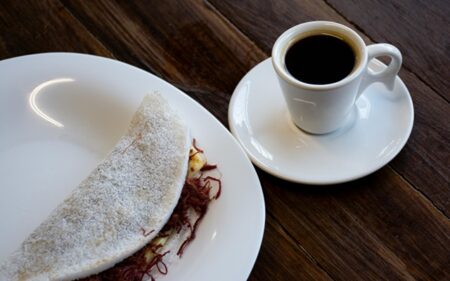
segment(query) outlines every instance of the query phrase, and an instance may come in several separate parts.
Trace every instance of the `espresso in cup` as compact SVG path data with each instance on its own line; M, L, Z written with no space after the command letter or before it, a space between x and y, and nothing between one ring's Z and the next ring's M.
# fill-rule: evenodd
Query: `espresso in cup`
M335 35L327 34L317 34L303 38L296 42L287 50L285 58L285 64L289 73L298 80L305 83L319 85L335 83L343 79L349 75L355 67L356 61L356 54L351 45L342 38Z
M354 108L356 101L368 86L375 82L383 83L388 89L392 89L397 74L401 66L402 58L400 51L394 46L387 44L375 44L367 46L359 35L351 29L341 24L325 21L314 21L297 25L285 31L276 41L272 50L272 63L278 78L283 95L292 120L297 127L309 133L316 134L330 133L344 125ZM369 66L369 61L379 56L388 56L392 59L389 65L383 70L379 72L372 71Z

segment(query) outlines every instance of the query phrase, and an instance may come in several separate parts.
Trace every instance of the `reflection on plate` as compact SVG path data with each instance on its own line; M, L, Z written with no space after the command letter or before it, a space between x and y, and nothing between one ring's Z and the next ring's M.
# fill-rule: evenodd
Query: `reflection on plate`
M50 53L8 59L0 62L0 230L0 261L17 248L24 239L72 189L77 186L109 151L124 133L133 114L145 94L154 91L159 91L189 124L192 134L207 153L209 162L220 165L224 188L220 200L213 202L207 215L200 226L197 237L179 262L171 265L169 274L158 280L246 280L256 259L262 239L265 217L265 208L260 184L253 167L243 151L226 129L206 110L175 87L148 73L126 64L109 59L86 55L65 53Z
M275 72L269 58L256 66L240 81L233 94L229 109L229 123L232 132L242 145L253 162L262 169L276 176L290 181L315 185L341 183L359 178L374 172L392 160L406 144L412 129L414 115L412 101L408 90L398 76L393 91L389 91L382 85L376 83L366 89L358 101L346 124L340 130L324 135L313 135L305 133L296 127L290 119ZM372 60L369 65L372 70L378 71L386 67L379 60Z

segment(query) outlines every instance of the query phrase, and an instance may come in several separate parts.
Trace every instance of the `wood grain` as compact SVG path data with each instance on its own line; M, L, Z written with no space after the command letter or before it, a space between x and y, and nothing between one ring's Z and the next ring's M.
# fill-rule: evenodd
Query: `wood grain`
M111 53L94 37L64 8L59 1L45 0L47 1L22 1L6 0L0 2L0 44L0 59L27 54L43 52L53 52L58 51L87 53L111 57Z
M418 79L416 75L404 69L399 74L409 89L413 99L415 110L414 128L409 141L404 149L391 165L401 175L428 198L443 212L448 216L450 215L450 144L450 122L448 122L448 115L450 111L450 105L432 89ZM325 3L321 1L293 1L288 3L281 1L223 1L210 0L216 8L268 54L276 38L286 29L296 24L311 20L330 20L342 23L355 28L352 24L348 22ZM362 34L367 43L371 41Z
M265 52L269 55L274 42L281 33L292 26L303 22L317 20L331 20L348 25L348 22L332 9L323 1L308 0L304 1L297 0L291 1L264 0L260 1L244 1L232 0L228 1L212 0L208 0L212 5Z
M320 268L314 258L304 251L301 246L291 237L285 232L281 226L270 214L266 219L265 235L259 256L249 280L251 281L268 280L281 280L285 281L306 280L333 280L325 271Z
M448 1L431 1L413 0L405 1L357 0L345 1L328 0L327 2L347 19L351 15L352 21L360 30L369 35L374 41L391 43L401 48L404 59L404 66L409 69L439 93L448 101L450 100L450 38L449 34L450 20L450 6Z
M348 184L321 189L304 187L277 179L259 170L260 177L263 181L267 208L296 240L325 270L334 280L448 280L450 276L450 256L448 252L450 245L450 222L417 192L411 188L388 167L368 177Z
M88 28L94 34L120 59L156 73L163 78L189 92L197 92L215 98L212 93L225 91L228 98L237 81L243 76L248 69L266 56L251 42L247 40L245 44L241 43L244 37L218 15L214 13L200 1L137 1L133 2L117 1L64 1L64 3ZM228 99L223 101L223 105L228 103ZM163 21L160 15L164 15Z

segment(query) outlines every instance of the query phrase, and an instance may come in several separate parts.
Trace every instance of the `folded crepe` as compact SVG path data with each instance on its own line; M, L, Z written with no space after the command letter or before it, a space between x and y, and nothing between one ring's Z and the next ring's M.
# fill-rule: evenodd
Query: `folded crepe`
M154 94L146 96L132 119L131 124L126 135L122 137L112 151L70 195L38 226L12 255L0 265L0 280L16 281L35 280L71 280L92 275L111 267L142 248L156 236L168 220L178 201L186 178L191 140L187 127L180 118L160 95Z

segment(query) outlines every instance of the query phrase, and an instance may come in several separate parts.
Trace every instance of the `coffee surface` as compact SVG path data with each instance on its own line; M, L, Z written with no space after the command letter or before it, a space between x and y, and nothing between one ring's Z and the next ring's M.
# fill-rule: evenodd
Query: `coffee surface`
M286 67L289 73L299 81L310 84L328 84L340 81L350 74L355 66L356 58L355 54L352 48L347 42L340 38L329 35L313 35L299 40L290 47L287 52L285 58Z

